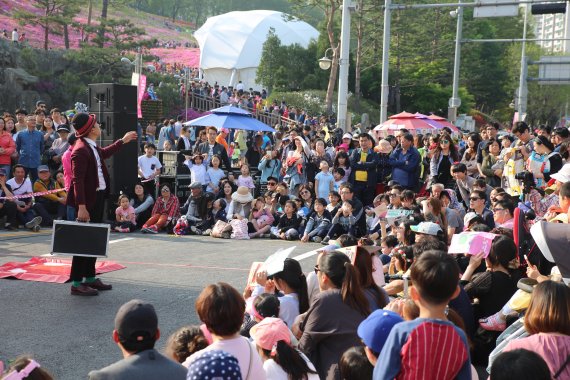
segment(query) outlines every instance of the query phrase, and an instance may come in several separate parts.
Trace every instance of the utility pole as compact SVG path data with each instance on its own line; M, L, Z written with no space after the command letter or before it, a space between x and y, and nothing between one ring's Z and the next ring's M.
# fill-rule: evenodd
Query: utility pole
M389 72L389 57L391 17L391 0L385 0L384 15L383 37L382 68L381 91L380 116L380 124L384 123L387 119L389 88L388 78Z
M185 70L185 86L184 84L185 92L185 110L184 119L186 122L188 117L189 99L189 75L190 71L188 67L186 67Z
M459 87L459 76L461 53L462 26L463 20L463 7L459 6L456 11L457 22L456 31L455 51L454 64L453 79L452 92L452 96L449 100L448 116L448 120L452 122L456 122L458 109L461 104L461 100L458 93ZM459 0L459 4L461 4L461 0Z

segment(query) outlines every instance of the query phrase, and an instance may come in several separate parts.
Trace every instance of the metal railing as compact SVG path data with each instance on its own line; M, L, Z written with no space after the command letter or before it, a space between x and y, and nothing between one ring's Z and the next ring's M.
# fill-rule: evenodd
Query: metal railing
M246 110L252 114L256 119L273 128L277 126L286 126L296 122L292 119L286 118L278 114L262 111L246 107L247 108L239 107ZM198 112L206 112L216 108L218 108L227 104L221 104L219 100L213 98L192 93L189 94L190 102L190 107L194 109Z

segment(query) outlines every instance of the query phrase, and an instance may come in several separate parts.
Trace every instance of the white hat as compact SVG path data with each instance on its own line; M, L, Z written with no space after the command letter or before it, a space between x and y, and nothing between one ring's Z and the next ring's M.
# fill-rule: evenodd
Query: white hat
M441 228L438 224L431 222L422 222L415 226L410 226L411 230L417 233L430 235L437 236L438 232L443 232Z
M233 200L239 203L247 203L252 201L253 200L253 196L248 188L244 186L239 186L241 187L238 187L237 191L232 194L232 200Z
M352 139L352 135L349 133L345 133L342 137L342 139L349 138L347 139Z
M553 178L558 181L562 183L570 182L570 164L566 164L556 173L551 175L551 178Z

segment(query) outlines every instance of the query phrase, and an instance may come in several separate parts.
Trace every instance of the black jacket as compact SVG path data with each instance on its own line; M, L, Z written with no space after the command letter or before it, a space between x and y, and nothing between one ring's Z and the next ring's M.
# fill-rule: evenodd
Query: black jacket
M213 150L213 154L221 157L222 164L228 172L231 170L231 164L225 148L224 146L216 142L214 143ZM209 154L209 145L207 141L198 145L194 153ZM208 157L209 161L212 157Z

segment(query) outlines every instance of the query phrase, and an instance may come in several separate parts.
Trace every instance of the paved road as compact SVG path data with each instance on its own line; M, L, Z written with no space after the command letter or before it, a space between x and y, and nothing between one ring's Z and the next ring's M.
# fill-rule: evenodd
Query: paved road
M262 261L277 249L292 246L289 242L269 240L238 241L188 236L148 235L134 234L112 235L108 259L121 263L128 268L103 275L104 282L113 283L114 289L94 297L73 297L69 295L69 284L56 284L14 280L0 280L0 360L12 359L23 353L30 353L58 379L83 379L91 369L101 368L121 358L120 351L111 338L114 316L121 304L133 298L140 298L153 303L157 311L162 336L156 346L161 349L171 333L181 326L199 323L194 308L194 301L205 285L219 281L228 282L241 291L246 281L251 261ZM14 261L23 261L49 252L51 235L47 232L34 233L22 232L13 233L2 230L0 234L0 265ZM292 257L319 247L319 245L298 243ZM300 260L305 271L309 272L314 265L315 257Z

